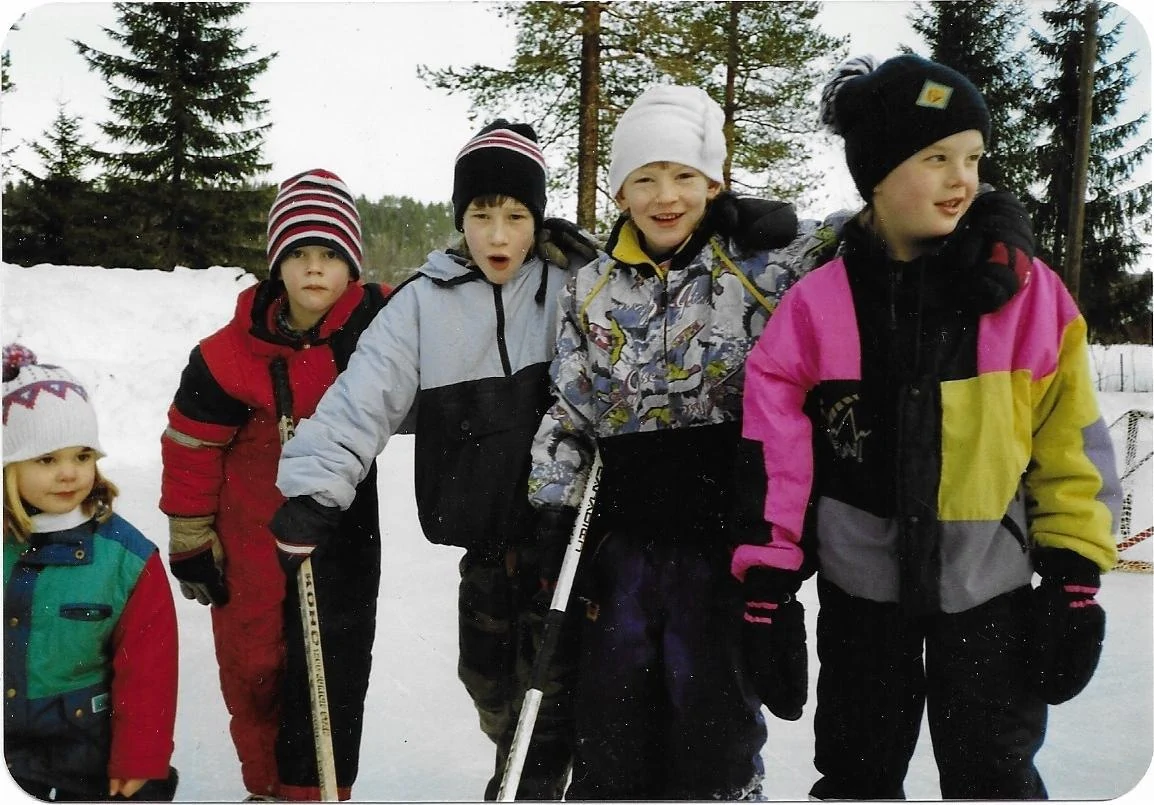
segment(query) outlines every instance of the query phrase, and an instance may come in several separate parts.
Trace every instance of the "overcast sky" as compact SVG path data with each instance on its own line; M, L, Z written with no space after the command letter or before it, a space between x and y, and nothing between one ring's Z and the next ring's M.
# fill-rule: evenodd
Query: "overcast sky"
M447 201L451 193L452 163L458 149L484 121L470 122L468 100L426 87L416 74L417 66L507 65L514 46L513 31L489 1L423 0L414 2L254 2L239 20L247 44L256 46L258 54L278 53L266 73L253 84L254 96L270 101L268 120L274 124L266 138L264 157L274 166L266 179L276 182L299 170L325 166L343 176L355 193L375 199L383 195L409 196L426 202ZM30 3L26 0L0 0L0 17L11 27L3 43L11 58L10 76L16 91L4 95L0 118L5 131L4 146L37 138L52 125L60 101L68 102L67 113L83 117L85 138L99 143L98 121L107 120L106 86L87 66L71 42L75 38L99 50L119 51L100 29L118 25L111 2ZM905 19L914 4L897 0L844 0L828 3L819 19L822 29L831 35L849 35L851 54L871 53L881 58L895 54L899 44L922 45ZM1140 50L1135 115L1150 109L1150 47L1141 22L1126 11L1128 35L1120 50ZM827 187L846 187L845 203L857 203L840 160L831 157L821 168L830 172ZM24 145L14 154L17 164L38 170L34 155ZM550 213L573 215L567 208Z

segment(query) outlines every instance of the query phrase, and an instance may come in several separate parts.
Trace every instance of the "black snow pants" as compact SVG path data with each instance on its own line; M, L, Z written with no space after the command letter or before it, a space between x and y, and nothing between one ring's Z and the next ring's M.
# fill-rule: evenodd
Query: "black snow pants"
M380 578L381 548L374 467L360 486L352 507L342 516L341 529L334 541L315 553L312 562L314 575L339 799L349 799L358 772L365 700L370 676ZM318 768L312 722L308 677L297 578L287 580L284 619L286 662L283 682L280 726L275 747L282 798L316 800L320 798Z
M1028 687L1026 666L1031 600L1029 587L1019 588L961 613L909 618L900 613L897 604L875 602L849 595L819 576L817 649L820 665L815 716L815 767L822 776L809 792L816 799L905 799L904 782L926 709L942 797L947 800L982 799L986 800L1045 799L1048 794L1033 760L1045 736L1047 707Z
M549 603L533 602L541 584L536 562L515 552L498 556L479 548L467 552L461 560L458 605L459 651L458 674L477 710L481 729L496 745L494 772L484 792L484 800L496 800L536 656L543 640L544 616ZM530 800L560 800L566 790L572 762L573 738L572 690L576 671L577 624L571 616L565 622L542 684L542 697L515 797Z

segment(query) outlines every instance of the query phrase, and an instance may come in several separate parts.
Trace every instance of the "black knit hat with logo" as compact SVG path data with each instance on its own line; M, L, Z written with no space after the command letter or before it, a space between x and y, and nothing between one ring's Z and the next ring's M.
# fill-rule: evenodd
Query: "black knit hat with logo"
M456 230L462 231L465 211L471 201L477 197L495 195L511 197L525 205L533 215L538 228L543 220L546 203L546 170L544 158L537 141L537 136L531 125L520 123L511 123L503 119L498 119L485 127L466 143L456 157L452 198Z
M879 64L871 57L858 57L843 63L823 90L821 101L821 119L833 132L844 137L847 165L857 188L867 203L872 199L874 188L895 168L915 153L942 139L966 130L978 130L988 145L990 138L990 114L981 93L966 77L948 66L913 55L901 55Z

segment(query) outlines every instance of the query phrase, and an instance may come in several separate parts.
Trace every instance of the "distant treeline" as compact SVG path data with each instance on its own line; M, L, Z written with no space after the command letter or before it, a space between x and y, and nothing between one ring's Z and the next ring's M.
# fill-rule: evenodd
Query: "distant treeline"
M108 181L98 184L60 176L42 180L33 177L5 186L3 198L3 261L26 266L42 263L167 270L173 268L164 257L171 252L167 232L181 233L180 264L197 269L214 265L239 266L261 278L268 276L264 248L267 213L277 189L271 183L241 190L183 190L184 196L197 196L192 204L173 204L166 198L163 185ZM425 203L406 197L386 196L373 202L362 196L357 199L365 247L365 280L396 284L421 265L430 251L448 246L455 236L451 204Z

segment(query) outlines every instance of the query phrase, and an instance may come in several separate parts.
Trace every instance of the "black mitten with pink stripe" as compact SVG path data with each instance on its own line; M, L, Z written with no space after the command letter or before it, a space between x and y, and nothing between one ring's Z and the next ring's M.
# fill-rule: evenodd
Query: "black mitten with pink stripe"
M747 671L752 688L773 715L784 720L794 721L800 718L807 699L808 683L808 657L803 605L795 598L803 576L799 573L764 567L753 567L746 572L743 589L746 601L742 626L742 635Z
M1042 580L1033 595L1033 641L1030 672L1031 682L1038 694L1049 704L1059 704L1072 698L1082 691L1094 674L1101 654L1105 628L1105 614L1095 597L1099 589L1101 575L1096 564L1072 550L1048 548L1039 550L1035 557L1035 566Z

